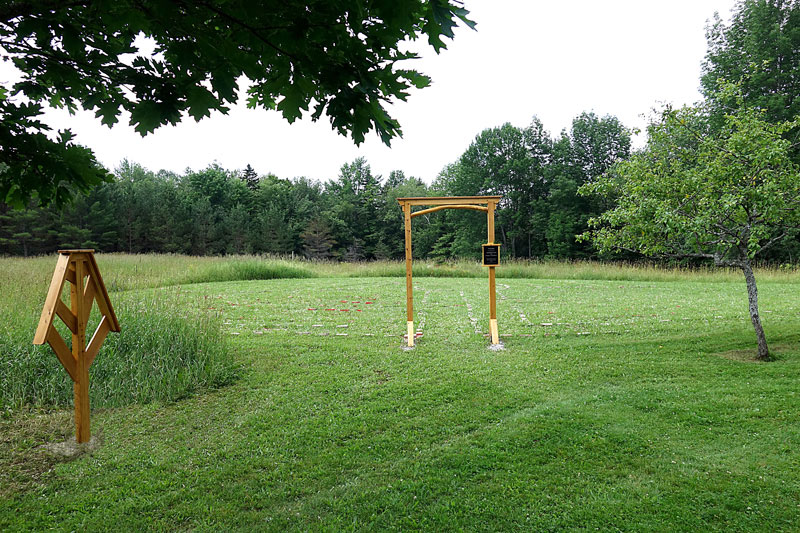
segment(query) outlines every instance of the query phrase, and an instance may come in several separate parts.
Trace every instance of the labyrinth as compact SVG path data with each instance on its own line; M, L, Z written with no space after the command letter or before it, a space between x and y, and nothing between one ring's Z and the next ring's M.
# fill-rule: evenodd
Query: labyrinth
M749 327L744 288L730 283L693 283L502 279L497 284L500 337L508 347L524 344L532 338L607 337L619 336L646 338L745 328ZM405 280L394 278L325 278L320 279L199 285L186 288L187 293L203 298L203 306L210 311L222 313L227 332L232 335L265 336L285 335L353 338L354 345L366 342L389 343L402 340L405 332ZM421 278L414 281L416 333L420 346L445 340L487 338L489 333L487 287L483 279ZM762 291L762 315L770 326L797 320L800 315L796 301L781 296L785 286L766 284Z

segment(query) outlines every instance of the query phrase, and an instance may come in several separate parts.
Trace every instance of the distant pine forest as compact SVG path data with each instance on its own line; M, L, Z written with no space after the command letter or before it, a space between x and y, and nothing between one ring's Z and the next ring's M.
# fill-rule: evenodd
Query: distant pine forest
M496 242L501 242L503 257L527 259L599 259L591 244L575 238L587 229L588 219L614 206L614 198L583 197L577 188L610 170L615 163L631 156L631 132L615 117L584 113L574 119L571 128L553 139L536 118L524 129L508 124L482 131L457 161L445 167L430 185L399 170L384 177L374 175L363 157L342 166L338 176L324 183L302 178L287 179L260 173L249 165L232 171L215 164L198 171L187 170L182 174L148 169L126 160L114 171L115 181L103 184L64 209L31 206L22 211L0 204L0 255L33 256L68 248L92 248L101 252L151 253L177 253L194 255L257 254L293 255L312 259L354 261L403 258L404 254L403 217L396 198L419 196L500 195L504 198L496 216ZM479 257L481 243L486 242L486 216L475 211L447 210L415 218L413 229L414 257L438 260ZM800 251L800 238L792 234L763 258L772 263L794 263ZM624 255L625 260L636 260L638 256Z

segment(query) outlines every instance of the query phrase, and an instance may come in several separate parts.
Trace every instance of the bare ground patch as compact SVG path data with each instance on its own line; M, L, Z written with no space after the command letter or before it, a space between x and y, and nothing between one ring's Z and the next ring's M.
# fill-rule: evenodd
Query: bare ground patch
M756 359L756 348L742 349L713 353L711 355L742 363L767 363L779 361L785 358L786 354L797 351L799 346L787 344L781 344L770 347L771 360L767 361L763 361Z
M74 459L82 453L54 453L54 449L67 448L69 443L75 440L74 433L73 410L50 410L24 409L0 418L0 497L7 497L15 493L27 490L45 483L56 464Z

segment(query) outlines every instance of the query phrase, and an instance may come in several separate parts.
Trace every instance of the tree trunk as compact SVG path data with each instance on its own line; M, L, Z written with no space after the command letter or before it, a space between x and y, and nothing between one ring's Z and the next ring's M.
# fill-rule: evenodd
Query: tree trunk
M766 361L770 360L770 356L763 328L760 319L758 308L758 295L755 277L749 259L745 259L741 265L745 277L748 295L750 317L756 333L758 347L757 360Z

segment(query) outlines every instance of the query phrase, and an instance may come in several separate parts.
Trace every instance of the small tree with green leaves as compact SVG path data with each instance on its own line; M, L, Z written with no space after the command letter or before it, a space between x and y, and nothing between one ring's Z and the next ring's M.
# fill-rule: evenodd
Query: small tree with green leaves
M763 111L745 106L738 87L729 83L722 86L719 97L731 104L721 129L710 129L708 108L704 106L665 110L648 128L648 145L643 151L616 165L600 179L581 188L581 193L607 195L617 197L617 206L590 221L590 229L580 237L592 240L601 251L623 250L634 251L650 256L710 258L716 265L740 268L746 280L750 315L758 341L757 360L770 360L770 355L759 315L756 281L752 261L800 225L800 171L790 158L790 143L780 136L800 123L800 118L772 125L764 120Z

